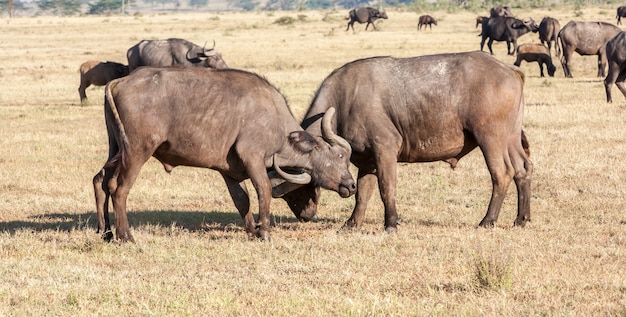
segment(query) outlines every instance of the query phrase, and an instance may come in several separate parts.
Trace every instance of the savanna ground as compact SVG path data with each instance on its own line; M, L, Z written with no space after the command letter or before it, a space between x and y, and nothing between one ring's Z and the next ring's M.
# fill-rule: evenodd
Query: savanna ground
M602 79L596 77L596 57L574 56L573 79L565 79L559 63L555 78L539 78L537 64L521 64L526 76L525 130L530 138L534 169L531 223L524 228L511 227L516 213L516 191L512 185L496 229L476 229L486 210L491 190L490 178L479 149L462 160L454 171L445 163L401 164L399 168L398 207L402 222L397 235L384 234L382 208L378 195L373 196L363 228L353 233L340 230L352 210L353 200L325 191L318 215L311 223L298 223L281 199L272 202L272 242L248 241L239 216L217 171L179 167L168 176L159 163L151 159L144 167L129 197L129 216L137 244L104 243L96 232L95 210L91 180L106 159L108 149L102 109L102 86L86 90L92 104L81 107L77 90L79 64L89 59L125 62L125 50L142 39L181 37L201 44L215 40L229 66L261 73L285 94L298 121L302 116L320 82L335 68L358 58L378 55L409 56L479 49L478 30L474 28L475 12L432 12L441 22L430 31L416 31L418 14L387 8L389 19L379 24L379 32L364 31L365 24L345 33L345 12L320 11L260 13L176 14L95 17L24 17L0 20L0 268L0 316L122 315L127 316L187 315L192 316L451 316L626 316L626 243L625 168L626 101L614 88L614 104L606 104ZM571 19L614 22L614 7L560 8L549 10L515 10L517 17L557 17L564 26ZM493 44L496 58L513 63L503 43ZM538 42L536 33L523 36L519 42ZM295 19L288 25L274 23L286 17ZM254 211L256 197L250 185Z

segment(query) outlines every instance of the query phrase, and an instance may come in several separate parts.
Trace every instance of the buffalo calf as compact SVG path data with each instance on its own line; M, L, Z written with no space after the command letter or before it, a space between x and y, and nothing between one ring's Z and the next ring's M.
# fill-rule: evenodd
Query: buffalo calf
M80 85L78 89L80 97L81 103L87 102L87 97L85 91L90 85L101 86L106 85L109 81L128 75L129 71L128 66L114 62L102 62L94 60L90 60L83 63L79 68L80 76Z
M529 62L536 62L539 64L540 72L540 76L544 78L543 66L545 63L549 76L553 77L556 69L556 67L552 62L552 60L549 54L549 49L545 45L541 44L523 44L517 47L517 59L513 65L520 66L522 60Z
M419 17L418 22L418 30L421 30L421 28L423 25L425 29L427 25L428 26L432 29L432 24L437 25L437 23L436 19L429 15L423 15Z

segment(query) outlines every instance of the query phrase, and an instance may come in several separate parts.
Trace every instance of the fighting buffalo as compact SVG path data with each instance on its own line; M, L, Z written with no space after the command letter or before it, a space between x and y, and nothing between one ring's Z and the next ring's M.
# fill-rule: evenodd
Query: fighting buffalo
M128 65L131 72L135 69L142 66L154 66L158 67L167 66L191 66L206 67L218 69L224 69L228 67L222 57L222 55L214 46L209 49L197 45L184 39L173 38L162 40L143 40L130 48L127 52Z
M129 192L144 163L152 156L161 162L167 172L178 166L204 167L218 171L223 178L250 238L270 239L270 201L272 197L280 197L290 190L307 184L336 191L344 198L354 194L356 185L348 169L351 146L329 128L333 113L332 109L324 116L321 136L312 136L303 130L293 116L283 96L266 80L254 74L238 70L214 70L192 67L166 67L162 68L142 67L125 77L110 82L105 89L105 118L109 143L109 156L104 166L93 178L99 229L106 241L113 238L109 221L108 202L112 201L114 211L116 238L122 241L134 241L129 228L126 203ZM250 207L250 199L245 181L250 178L258 197L258 218L256 222Z
M621 21L621 17L626 17L626 6L621 6L617 8L617 15L616 13L617 23L618 25L622 24Z
M376 31L376 25L373 23L379 18L383 19L387 19L388 17L385 11L381 11L370 7L365 7L361 8L356 8L351 10L348 17L349 21L346 30L347 32L351 26L354 32L354 28L353 26L355 22L361 23L367 23L365 30L369 27L370 23Z
M624 84L626 77L626 32L621 32L606 43L606 51L608 63L608 73L604 81L606 93L607 102L612 103L611 89L614 83L626 98L626 87Z
M530 219L531 177L533 166L529 158L529 144L522 128L524 108L523 93L524 75L518 67L503 63L483 52L470 52L405 58L376 57L353 61L333 71L321 84L301 124L311 135L320 135L323 125L320 120L329 109L336 108L336 118L332 125L336 132L350 143L352 150L351 161L358 169L356 204L345 227L358 227L363 223L368 202L377 184L384 205L385 229L389 233L397 231L398 217L396 203L397 162L424 162L445 161L454 169L460 159L477 147L481 149L493 183L491 200L480 226L487 227L495 226L510 183L514 181L517 187L518 207L515 225L524 226ZM284 197L295 212L305 212L309 217L315 213L320 191L309 185L295 191Z
M620 28L612 24L604 22L592 22L570 21L563 27L559 33L559 38L563 54L561 58L561 62L565 77L569 78L573 77L571 71L571 59L574 52L584 56L587 55L598 55L598 77L604 77L607 60L606 55L606 42L622 31Z
M529 43L518 46L517 51L517 58L514 64L516 66L520 66L521 61L532 62L536 62L539 64L540 72L540 76L544 78L544 74L543 67L545 63L549 76L553 77L556 69L556 67L553 63L549 53L549 49L545 45L536 43Z
M548 52L550 53L552 46L552 42L554 42L556 57L560 56L561 50L558 41L558 36L560 29L560 24L557 19L549 17L544 17L540 23L538 29L539 38L542 44L546 43L548 48Z
M427 25L428 26L432 29L432 24L437 25L437 23L436 19L429 15L423 15L419 17L418 22L418 30L421 30L421 28L423 25L425 29Z
M487 44L491 54L493 54L492 47L493 41L506 41L507 45L507 52L509 55L513 55L517 47L517 39L521 36L529 32L537 32L538 28L534 20L530 19L528 21L524 21L510 17L498 17L490 17L485 23L483 19L481 35L482 37L480 45L481 51L483 50L485 41L488 37L489 40ZM511 42L513 46L511 49Z
M128 66L119 63L107 61L106 62L102 62L94 60L90 60L83 63L79 68L80 76L80 84L78 90L81 102L82 103L87 103L87 98L85 90L91 85L100 86L106 85L109 81L128 75L129 71Z

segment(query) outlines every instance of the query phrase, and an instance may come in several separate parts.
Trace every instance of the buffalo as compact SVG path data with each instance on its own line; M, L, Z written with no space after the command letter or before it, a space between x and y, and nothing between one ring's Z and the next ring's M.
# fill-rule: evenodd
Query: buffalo
M352 215L344 226L348 228L359 227L364 221L366 208L377 182L384 207L386 231L391 233L397 230L396 192L397 162L423 162L446 161L453 169L461 158L478 146L482 151L493 183L491 200L485 216L479 224L484 227L494 226L496 222L510 183L514 179L518 195L518 212L514 225L523 226L530 220L531 177L533 166L529 158L529 144L522 127L524 108L523 94L524 74L518 67L501 62L484 52L467 52L406 58L374 57L353 61L333 71L319 87L302 123L305 130L313 135L319 135L323 125L320 120L329 109L336 108L336 118L332 125L339 135L346 139L352 147L351 161L358 169L356 201ZM305 211L309 216L315 213L320 191L308 185L284 196L294 212Z
M482 26L483 22L486 22L489 18L490 17L481 16L477 16L475 20L476 20L476 24L475 28L477 28L479 24L480 25Z
M575 51L581 55L598 55L598 77L604 77L605 70L607 61L606 56L606 42L622 31L620 28L612 24L604 22L592 22L570 21L563 27L559 33L559 38L563 53L561 58L561 62L565 76L569 78L573 77L570 69L572 56Z
M621 32L606 43L606 51L608 63L608 73L604 81L606 93L607 102L612 103L611 89L614 82L618 88L626 98L626 87L624 84L626 77L626 32Z
M493 41L507 41L507 52L509 55L513 55L517 47L517 39L521 36L529 32L537 32L538 28L534 20L530 19L528 21L524 21L510 17L502 17L501 16L488 18L487 22L483 22L481 35L482 37L480 47L482 52L485 41L489 37L488 45L489 51L493 56L492 45ZM511 43L513 43L513 47L511 49Z
M418 30L421 30L422 25L423 26L426 28L426 26L429 26L431 30L432 28L432 24L437 25L437 23L436 19L429 15L423 15L419 17L418 22Z
M556 69L556 67L553 63L549 53L549 49L543 44L534 43L532 44L523 44L517 47L517 58L514 64L516 66L520 66L522 60L529 62L536 62L539 64L540 72L540 76L544 78L543 66L545 63L549 76L553 77Z
M490 9L490 17L513 17L513 15L510 9L510 7L506 6L498 6Z
M558 42L558 36L560 29L560 24L557 19L549 17L544 17L539 25L538 32L541 43L547 42L548 52L552 51L551 50L551 43L554 42L556 57L560 56L561 51Z
M93 178L99 230L107 241L113 238L109 221L108 202L110 197L113 203L117 240L134 241L129 228L126 211L126 201L130 190L143 164L152 156L161 162L168 173L176 166L204 167L218 171L222 176L250 238L270 239L270 200L306 183L335 191L345 198L355 193L356 185L348 169L351 150L347 141L336 135L329 126L334 113L330 110L325 117L321 137L313 136L303 130L293 116L283 96L266 80L255 74L239 70L216 70L192 67L142 67L125 77L110 82L105 89L105 119L109 142L109 156L103 168ZM259 213L257 222L250 209L250 199L244 180L249 178L257 192Z
M131 72L135 69L142 66L153 66L157 67L172 66L191 66L206 67L218 69L229 68L223 59L221 54L214 46L209 49L197 45L184 39L173 38L162 40L143 40L130 48L127 52L128 65Z
M83 63L82 63L79 69L80 75L80 84L78 90L80 97L81 103L87 102L87 97L85 91L90 85L101 86L105 85L110 81L125 76L129 74L129 70L128 66L115 62L111 62L109 61L103 62L95 60L89 60Z
M618 25L622 24L621 21L621 17L626 17L626 6L621 6L617 8L617 15L616 13L617 23Z
M380 18L387 19L388 17L385 11L380 11L376 9L369 7L365 7L361 8L356 8L349 11L349 18L348 16L349 21L346 30L347 32L351 26L354 32L354 28L353 26L355 22L361 23L367 23L365 29L366 31L368 27L371 23L376 31L375 20Z

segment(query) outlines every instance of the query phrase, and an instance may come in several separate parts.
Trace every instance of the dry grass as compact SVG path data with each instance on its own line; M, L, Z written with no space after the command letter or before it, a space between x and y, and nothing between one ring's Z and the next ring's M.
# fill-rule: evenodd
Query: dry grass
M95 216L91 179L107 158L106 135L102 113L102 87L87 89L92 106L80 107L78 92L78 67L87 58L125 62L125 50L143 38L183 37L198 43L215 40L229 66L262 73L286 95L298 119L302 116L318 84L332 69L357 58L378 55L408 56L479 49L473 13L433 12L441 22L431 30L416 32L418 14L387 9L390 19L381 23L379 32L363 32L364 25L355 26L357 32L345 32L344 12L301 12L145 15L133 17L17 18L0 21L0 164L0 316L82 315L319 316L514 316L626 316L626 214L624 181L626 168L621 159L626 156L626 103L615 89L615 104L606 105L602 80L595 77L595 58L575 56L574 79L564 79L560 65L555 78L539 78L537 65L521 65L527 75L525 128L530 138L534 170L531 223L524 229L510 227L516 214L515 190L512 185L496 230L475 229L485 212L490 193L490 180L479 150L462 160L455 172L443 163L400 165L399 170L398 209L403 222L397 234L389 236L382 231L382 205L376 195L372 200L363 229L358 232L338 231L351 212L353 201L325 192L318 217L310 224L298 224L280 199L273 202L273 242L247 241L239 217L217 172L180 167L168 176L154 160L146 164L129 197L130 219L137 244L103 243L95 232ZM583 17L575 17L574 9L516 12L520 17L552 15L564 24L571 19L614 21L613 7L582 8ZM513 63L504 43L493 45L497 58ZM273 22L287 15L294 22L283 26ZM538 42L536 34L524 36L520 42Z

